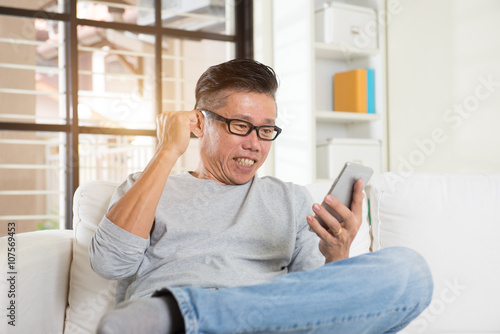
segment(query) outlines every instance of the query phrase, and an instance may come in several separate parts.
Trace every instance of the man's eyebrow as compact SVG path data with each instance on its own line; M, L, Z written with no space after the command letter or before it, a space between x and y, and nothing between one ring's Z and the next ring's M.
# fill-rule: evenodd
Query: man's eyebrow
M235 119L239 119L244 120L250 122L252 122L253 121L251 117L245 114L235 114L237 115L233 115L231 118ZM264 120L265 124L275 124L276 120L272 118L268 118Z

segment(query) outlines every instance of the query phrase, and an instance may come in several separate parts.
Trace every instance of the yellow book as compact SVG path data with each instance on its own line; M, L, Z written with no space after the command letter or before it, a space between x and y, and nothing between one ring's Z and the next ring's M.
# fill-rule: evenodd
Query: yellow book
M333 85L334 89L334 99L333 103L334 107L334 111L352 112L363 113L367 113L368 106L367 101L367 73L366 69L357 69L351 71L335 73Z

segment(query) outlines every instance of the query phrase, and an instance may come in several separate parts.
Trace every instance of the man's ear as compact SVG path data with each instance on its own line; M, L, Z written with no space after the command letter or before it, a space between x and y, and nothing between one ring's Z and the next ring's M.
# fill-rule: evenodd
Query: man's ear
M199 110L195 110L197 120L196 125L192 128L192 132L195 136L199 138L203 137L204 130L205 118L203 114Z

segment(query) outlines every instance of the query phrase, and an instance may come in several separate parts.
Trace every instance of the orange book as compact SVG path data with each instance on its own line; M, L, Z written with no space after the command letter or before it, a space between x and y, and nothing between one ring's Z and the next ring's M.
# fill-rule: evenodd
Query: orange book
M363 113L367 113L368 106L367 101L367 73L366 69L357 69L351 71L335 73L333 85L334 89L334 99L333 103L334 107L334 111L352 112Z

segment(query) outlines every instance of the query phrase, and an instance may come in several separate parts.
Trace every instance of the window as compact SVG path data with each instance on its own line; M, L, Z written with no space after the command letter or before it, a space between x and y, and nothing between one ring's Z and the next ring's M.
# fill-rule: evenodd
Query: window
M106 1L90 0L25 1L19 2L0 0L0 130L0 235L6 235L8 221L16 221L18 232L52 228L71 228L72 196L79 184L93 180L106 180L120 182L129 174L143 169L154 152L156 143L155 118L160 111L193 109L194 103L194 89L197 79L207 67L233 58L252 57L252 0L110 0ZM189 153L177 162L174 174L196 165L197 161ZM190 149L195 153L197 144L194 139Z

